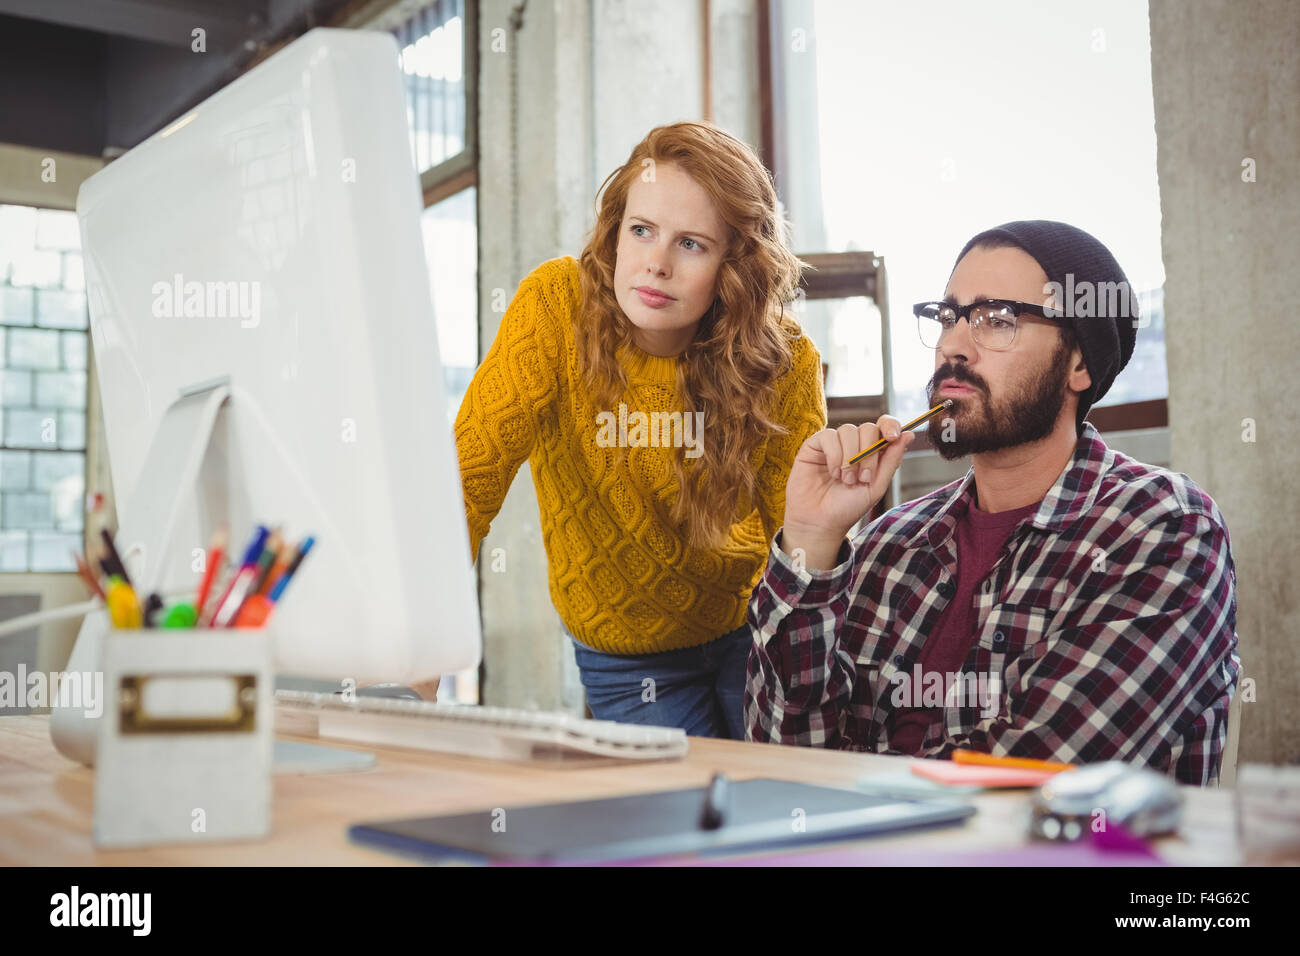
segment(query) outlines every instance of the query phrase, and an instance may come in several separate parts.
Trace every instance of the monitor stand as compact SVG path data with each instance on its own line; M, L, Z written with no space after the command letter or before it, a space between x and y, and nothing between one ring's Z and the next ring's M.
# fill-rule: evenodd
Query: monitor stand
M119 511L118 543L137 593L143 595L157 590L162 573L162 558L182 509L192 505L220 410L232 396L229 378L204 383L185 390L166 410L151 441L134 495ZM93 767L101 717L88 717L82 708L52 706L50 726L53 745L68 758ZM103 641L111 625L105 609L88 613L77 636L66 670L87 674L102 671Z
M154 435L133 497L120 512L118 539L124 561L129 562L137 593L146 594L159 589L163 575L163 559L184 509L193 507L221 411L231 399L230 378L222 378L185 388L164 414ZM374 765L374 754L312 744L275 740L275 773L311 773L363 769ZM51 707L50 732L55 748L65 756L87 766L94 766L101 717L88 717L82 707ZM110 624L105 609L86 615L65 671L87 674L102 671L102 645Z
M345 772L370 769L376 762L375 754L370 752L350 750L293 740L274 739L273 773L279 775Z

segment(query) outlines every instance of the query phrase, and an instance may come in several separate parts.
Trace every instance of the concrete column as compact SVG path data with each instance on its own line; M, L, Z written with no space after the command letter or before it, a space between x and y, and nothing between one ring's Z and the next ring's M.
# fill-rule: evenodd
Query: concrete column
M480 357L490 347L509 299L528 272L547 258L580 252L584 220L580 211L590 205L588 15L586 2L528 2L517 30L511 23L513 0L484 0L480 11L479 146L480 150L478 199ZM550 600L536 495L528 464L523 463L480 551L479 576L484 639L483 703L494 705L581 711L581 689L565 672L572 667L558 617Z
M669 0L651 5L623 0L528 0L517 33L509 21L516 0L483 0L480 17L479 141L480 355L492 344L506 303L528 271L550 257L579 254L594 220L596 189L654 125L703 117L703 5L697 0ZM479 576L484 632L484 703L582 712L583 696L572 655L550 600L535 490L527 463L521 467L480 551ZM720 124L753 143L757 138L754 0L718 0L710 5L710 47L713 52L713 100Z
M1227 521L1237 572L1238 626L1244 678L1255 681L1255 703L1243 702L1239 760L1291 764L1300 758L1300 597L1295 574L1300 507L1295 490L1300 454L1296 439L1295 362L1300 353L1300 327L1291 304L1300 238L1300 187L1295 158L1300 152L1297 91L1300 87L1300 7L1289 0L1200 0L1192 10L1180 0L1150 0L1152 68L1161 198L1172 468L1190 475L1217 501ZM1123 144L1115 143L1111 154L1122 163Z

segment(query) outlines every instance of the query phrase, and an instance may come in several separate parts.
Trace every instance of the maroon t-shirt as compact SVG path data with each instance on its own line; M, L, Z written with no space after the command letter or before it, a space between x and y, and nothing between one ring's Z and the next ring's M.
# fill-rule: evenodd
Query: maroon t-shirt
M1041 502L998 513L983 512L972 504L956 524L957 572L956 593L942 613L933 634L926 638L919 662L922 675L934 671L945 675L959 672L976 638L977 615L974 598L976 592L995 563L1011 533L1023 518L1036 512ZM921 749L926 729L935 717L936 708L914 707L898 707L889 726L890 749L912 754ZM921 687L913 687L912 694L919 695Z

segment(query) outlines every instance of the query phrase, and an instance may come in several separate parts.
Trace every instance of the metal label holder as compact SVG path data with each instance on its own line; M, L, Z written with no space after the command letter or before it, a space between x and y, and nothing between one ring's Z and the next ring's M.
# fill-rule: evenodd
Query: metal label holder
M264 629L108 630L103 643L105 706L99 729L94 795L94 840L98 847L109 848L264 838L269 834L271 817L274 715L273 708L273 641Z

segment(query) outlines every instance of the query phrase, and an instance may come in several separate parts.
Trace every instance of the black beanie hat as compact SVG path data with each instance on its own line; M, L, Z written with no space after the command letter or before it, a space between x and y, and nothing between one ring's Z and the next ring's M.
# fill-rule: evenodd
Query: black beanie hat
M968 241L957 258L957 264L973 247L998 239L1021 249L1037 261L1050 281L1057 284L1057 299L1076 336L1091 379L1091 386L1079 395L1075 432L1080 431L1086 413L1106 392L1133 355L1138 321L1138 303L1125 275L1111 252L1095 237L1076 227L1053 220L1013 221L985 231ZM1048 297L1049 290L1044 290L1044 302Z

